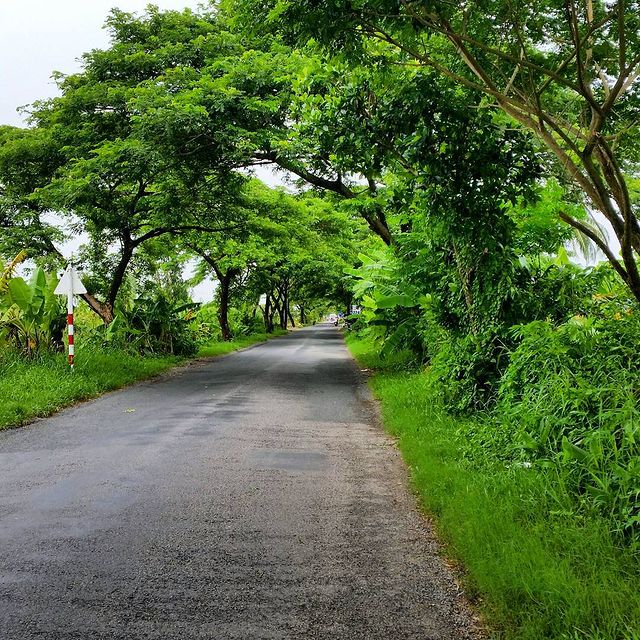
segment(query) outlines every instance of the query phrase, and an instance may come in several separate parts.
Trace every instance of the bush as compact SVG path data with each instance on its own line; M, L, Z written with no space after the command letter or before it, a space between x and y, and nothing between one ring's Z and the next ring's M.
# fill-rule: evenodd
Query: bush
M637 640L640 618L640 595L637 588L640 571L638 554L611 535L610 519L595 512L577 513L573 496L563 491L555 466L531 465L511 458L517 450L511 443L514 431L509 422L497 420L497 414L484 412L461 418L444 411L433 391L433 382L425 371L399 372L379 357L373 342L360 340L351 331L346 340L363 366L380 368L370 383L381 401L384 424L397 440L409 467L414 486L428 511L435 517L437 529L457 567L465 566L462 581L489 623L493 637L505 640ZM554 483L557 491L548 491Z
M119 308L114 319L108 327L101 326L93 329L94 341L103 346L111 346L141 354L163 354L189 357L197 354L199 329L193 321L195 308L199 307L198 303L188 303L177 306L173 305L164 295L160 294L153 298L138 298L130 312Z
M459 414L475 410L484 410L489 408L495 403L501 373L505 366L508 355L505 343L492 330L480 335L468 335L461 337L450 335L448 339L442 340L438 350L431 363L428 374L433 393L438 396L447 410Z
M640 313L617 313L611 318L575 318L557 327L545 321L531 323L516 330L521 342L513 352L499 388L499 413L502 421L511 428L515 442L520 444L523 457L536 464L553 467L564 490L576 497L583 508L597 510L611 519L614 531L633 543L640 544ZM551 485L549 491L557 491L557 486Z
M239 308L235 307L231 307L229 311L229 321L233 336L247 336L264 332L265 329L263 319L261 314L255 312L255 307L252 305L243 305Z

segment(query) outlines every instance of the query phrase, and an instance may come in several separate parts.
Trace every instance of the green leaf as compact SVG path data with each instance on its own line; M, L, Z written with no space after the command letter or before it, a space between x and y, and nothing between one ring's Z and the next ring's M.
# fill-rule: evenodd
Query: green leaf
M402 294L396 294L394 295L382 296L376 300L378 308L387 309L397 307L411 307L418 306L419 303L412 297Z
M564 454L565 460L575 460L584 462L588 460L589 456L588 452L572 443L564 435L562 442L562 447Z
M11 299L22 311L29 311L33 298L33 291L21 277L11 278L8 286Z
M116 314L114 318L107 328L105 334L105 340L109 341L113 340L118 331L123 324L122 318L120 314Z
M525 449L533 450L537 450L538 444L536 441L528 432L525 431L521 433L522 447Z
M557 252L557 256L556 261L558 265L565 266L571 263L570 262L567 252L564 247L561 246Z
M398 326L393 333L389 335L385 341L380 353L383 358L387 356L398 349L402 342L409 333L412 325L405 321Z
M30 287L33 291L36 296L44 295L44 291L47 285L46 276L44 271L41 267L37 267L32 276L30 283Z

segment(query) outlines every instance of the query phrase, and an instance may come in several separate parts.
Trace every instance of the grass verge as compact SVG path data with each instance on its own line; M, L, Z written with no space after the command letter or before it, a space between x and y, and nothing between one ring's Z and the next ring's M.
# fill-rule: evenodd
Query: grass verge
M37 417L49 415L62 408L71 404L158 374L181 362L183 358L173 357L144 357L113 349L81 348L77 349L76 364L72 372L69 368L64 354L44 354L30 361L7 353L0 361L0 429L23 424Z
M69 369L65 354L45 354L30 361L8 353L0 358L0 430L24 424L38 417L44 417L72 404L156 375L184 362L185 358L173 356L144 356L132 354L121 350L77 346L76 364L73 372ZM199 349L198 357L213 357L234 351L268 339L272 335L264 334L254 334L230 342L212 343Z
M381 361L373 344L350 335L346 341L361 365L377 371L370 381L374 392L380 400L385 427L395 437L409 467L413 486L425 508L434 518L448 556L461 565L464 585L491 629L490 637L505 640L638 640L640 636L640 567L636 550L617 548L605 521L595 516L578 516L563 502L560 490L548 491L554 480L545 470L489 462L478 464L481 454L466 458L474 431L483 430L482 418L460 420L445 413L434 400L424 371L402 371L401 360Z

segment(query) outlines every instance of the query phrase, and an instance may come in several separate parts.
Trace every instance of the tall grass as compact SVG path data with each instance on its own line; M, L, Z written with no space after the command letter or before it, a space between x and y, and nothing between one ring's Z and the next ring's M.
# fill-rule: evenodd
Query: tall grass
M381 400L384 424L395 437L409 466L412 482L426 510L433 515L448 554L463 567L466 590L486 619L493 638L504 640L638 640L640 627L640 561L630 548L619 548L606 520L595 514L575 514L570 495L564 502L559 488L551 494L546 488L557 480L552 470L501 462L491 455L482 461L482 450L468 457L469 447L482 446L482 438L474 439L474 433L486 430L481 413L473 419L455 418L445 412L434 399L432 387L424 371L400 372L397 360L389 371L373 345L350 335L348 344L363 366L379 369L371 382L375 395Z

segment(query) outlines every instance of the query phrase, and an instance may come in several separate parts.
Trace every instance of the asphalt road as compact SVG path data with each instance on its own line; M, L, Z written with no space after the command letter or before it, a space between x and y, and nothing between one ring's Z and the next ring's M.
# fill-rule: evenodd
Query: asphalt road
M471 618L406 485L406 474L395 448L377 424L374 407L363 379L334 327L323 326L304 329L228 357L183 368L166 377L103 396L23 428L0 433L0 640L274 639L474 639Z

